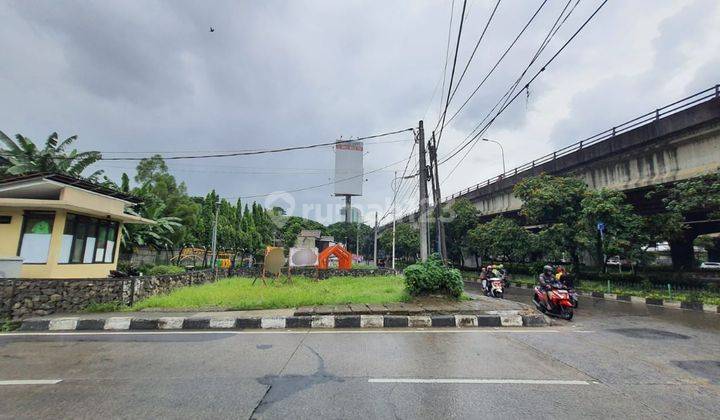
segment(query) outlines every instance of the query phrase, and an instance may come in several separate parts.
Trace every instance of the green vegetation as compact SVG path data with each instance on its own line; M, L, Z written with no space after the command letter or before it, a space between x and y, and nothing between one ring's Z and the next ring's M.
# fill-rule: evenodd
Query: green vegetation
M175 275L184 273L186 270L182 267L171 265L157 265L147 270L146 275L154 276L165 275Z
M409 292L414 295L418 295L440 293L448 295L455 298L461 298L463 291L463 281L459 270L448 268L444 265L437 255L433 255L425 262L420 262L407 267L404 271L405 279L405 283Z
M110 302L100 303L92 302L82 310L83 312L94 313L109 312L123 311L126 308L119 302Z
M395 246L396 258L414 261L419 252L420 244L419 232L410 223L400 223L396 225L395 242ZM392 229L385 229L378 239L378 244L379 248L385 251L386 255L392 255Z
M593 292L611 293L621 295L628 295L649 298L682 301L686 301L701 302L705 304L720 305L720 293L712 291L681 291L656 289L647 284L627 285L617 285L610 281L610 291L608 292L608 286L607 282L582 279L580 285L576 290L587 292ZM535 276L521 275L513 275L511 282L529 285L535 285L537 282ZM477 277L471 273L467 273L467 278L472 278Z
M172 309L189 308L193 309L210 308L236 310L291 308L303 306L362 303L381 303L410 301L410 297L406 292L402 276L353 277L334 277L320 281L303 277L292 277L292 284L272 282L267 286L261 285L260 280L253 286L251 278L228 278L209 284L180 288L165 295L155 296L139 302L132 307L133 310L148 308L161 308Z
M5 319L0 319L0 332L8 332L13 331L19 328L22 322L18 321L14 321Z
M60 142L57 133L52 133L47 139L43 148L39 148L32 140L20 134L15 135L16 141L14 141L0 130L0 145L5 146L0 149L8 164L0 167L0 177L21 175L34 172L61 173L79 177L90 166L98 161L101 157L100 153L95 151L85 152L79 152L75 149L69 152L65 151L78 137L72 136ZM98 170L86 177L90 181L98 182L104 171Z

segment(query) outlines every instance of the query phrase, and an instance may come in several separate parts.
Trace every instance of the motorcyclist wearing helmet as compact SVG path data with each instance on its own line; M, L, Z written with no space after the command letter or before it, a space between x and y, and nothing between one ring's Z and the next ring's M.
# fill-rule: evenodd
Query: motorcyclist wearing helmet
M550 296L551 286L556 279L553 274L553 268L549 265L545 265L543 268L543 273L539 275L538 281L540 286L544 289L546 296L546 305L550 311Z

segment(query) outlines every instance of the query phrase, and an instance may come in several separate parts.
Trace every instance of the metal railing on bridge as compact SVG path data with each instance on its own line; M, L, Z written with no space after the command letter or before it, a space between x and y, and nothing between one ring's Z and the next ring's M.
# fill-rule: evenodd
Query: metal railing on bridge
M584 148L614 137L619 134L626 132L643 125L659 120L664 117L668 116L714 98L720 98L720 84L709 88L637 117L633 119L584 139L558 150L493 177L451 195L442 201L445 202L464 195L470 192L490 185L500 181L510 176L514 176L531 169L538 165L553 161L559 158L583 149Z

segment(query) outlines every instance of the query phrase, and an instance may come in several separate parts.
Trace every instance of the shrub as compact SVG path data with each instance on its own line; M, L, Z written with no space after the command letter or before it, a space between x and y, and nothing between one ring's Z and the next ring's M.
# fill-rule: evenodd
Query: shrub
M149 269L146 274L147 275L155 276L160 275L175 275L184 273L186 270L182 267L171 265L158 265Z
M113 312L120 311L123 306L120 302L114 302L105 302L103 303L91 302L82 310L85 312L94 313L109 312Z
M404 271L406 286L410 294L417 295L435 293L443 293L458 298L463 294L463 284L462 277L459 270L445 267L442 262L437 256L433 255L425 262L417 263L407 267Z

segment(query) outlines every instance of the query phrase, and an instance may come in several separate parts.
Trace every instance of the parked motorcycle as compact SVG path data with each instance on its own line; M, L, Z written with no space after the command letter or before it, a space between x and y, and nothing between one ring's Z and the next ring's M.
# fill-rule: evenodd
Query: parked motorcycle
M573 316L573 302L571 301L570 294L564 284L558 281L556 281L550 284L550 290L547 294L545 289L539 286L535 286L532 300L535 305L540 311L549 315L559 317L566 320L571 320ZM548 306L548 294L550 297Z

